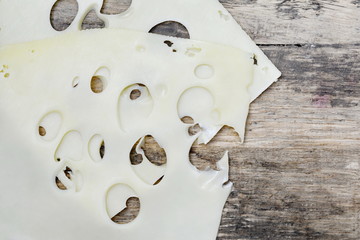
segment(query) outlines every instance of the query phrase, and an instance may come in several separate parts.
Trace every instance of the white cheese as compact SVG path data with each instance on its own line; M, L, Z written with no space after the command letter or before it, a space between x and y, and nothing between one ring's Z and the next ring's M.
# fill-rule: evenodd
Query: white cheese
M239 48L247 52L253 53L257 61L257 65L254 65L254 80L249 89L252 102L256 98L275 81L282 75L279 71L243 30L218 0L133 0L131 6L127 11L117 15L104 15L99 12L104 1L100 0L78 0L78 12L72 24L66 31L76 31L81 30L82 21L90 10L94 9L100 18L104 21L106 26L110 28L121 28L130 29L147 32L156 25L165 21L176 21L181 23L186 27L190 34L191 39L213 42L231 46ZM62 33L53 29L50 23L50 11L55 1L43 0L0 0L0 46L3 45L28 41L54 36Z
M231 190L231 183L224 184L228 181L228 154L218 164L219 171L198 171L188 160L189 149L200 135L189 136L188 126L179 119L192 114L194 120L212 128L231 125L243 136L250 99L248 88L253 78L253 55L234 48L198 41L174 38L125 30L93 30L65 34L54 38L0 47L0 65L2 69L0 76L0 156L1 160L0 177L0 239L72 240L85 239L113 239L206 240L215 239L220 221L223 206ZM130 162L129 155L133 145L141 138L151 134L166 152L167 163L161 166L152 165L148 168L149 162L144 156L142 165L133 166ZM138 197L140 201L140 212L134 220L127 224L117 224L111 221L114 214L124 209L128 197ZM91 81L102 81L102 87L96 90L91 87ZM178 48L176 53L165 44L166 40L170 41ZM55 183L56 177L68 190L60 190ZM202 49L191 56L187 53L190 48ZM133 89L141 95L131 100ZM99 153L101 144L105 144L105 153ZM151 184L163 175L163 179L156 185Z

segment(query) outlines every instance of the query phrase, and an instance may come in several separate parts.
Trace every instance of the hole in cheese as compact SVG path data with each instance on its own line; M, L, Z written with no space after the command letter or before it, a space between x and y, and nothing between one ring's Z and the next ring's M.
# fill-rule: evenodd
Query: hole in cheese
M103 92L104 88L104 84L103 80L101 76L93 76L91 80L91 90L95 93L99 93Z
M190 136L193 136L197 134L202 131L202 130L199 124L196 124L188 128L188 132Z
M59 112L51 112L47 114L40 120L40 121L38 125L38 133L41 137L43 140L50 141L56 138L60 129L62 122L62 118Z
M185 116L181 118L181 121L186 124L194 124L194 121L192 117L188 116Z
M46 135L46 131L44 127L40 126L39 127L39 135L43 137L44 136Z
M168 47L172 47L173 44L174 43L168 40L165 40L164 42Z
M119 184L112 185L109 189L106 194L106 207L107 213L110 219L114 222L120 224L126 224L131 222L138 216L140 209L140 200L134 190L128 185L121 183L117 183Z
M102 7L100 11L102 14L111 15L116 15L124 12L130 8L132 1L130 0L104 0L103 3Z
M124 209L113 217L110 219L114 222L118 224L126 224L132 222L138 216L140 209L140 201L138 197L130 197L126 202L126 208Z
M190 35L186 27L182 24L178 22L174 21L166 21L156 25L149 30L149 33L159 34L162 35L175 37L182 38L190 39Z
M90 10L86 15L83 20L81 26L81 30L94 29L98 29L105 28L105 22L97 16L95 10Z
M121 93L118 102L118 118L120 127L125 131L129 131L135 129L144 124L151 114L153 110L154 106L154 101L152 96L148 88L144 84L139 83L133 84L125 88ZM141 92L140 96L136 90Z
M139 98L141 95L141 91L139 89L136 89L132 90L130 94L130 98L131 100L135 100Z
M105 152L105 142L102 136L98 134L96 134L91 138L89 142L88 147L89 154L91 158L94 162L98 162L102 160L104 158Z
M164 176L165 175L162 176L153 184L154 186L157 185L163 180Z
M57 186L60 190L67 190L66 186L60 181L58 177L55 177L55 182Z
M65 167L61 169L55 177L55 182L58 189L63 190L72 190L76 192L77 192L81 189L83 181L81 173L78 171L73 171L72 167L66 166Z
M157 166L160 166L166 164L167 160L166 153L164 149L158 143L153 136L149 135L148 135L143 138L140 139L134 144L132 149L130 153L130 158L132 165L137 165L141 163L143 159L142 155L137 153L137 149L140 143L140 147L147 159L153 164Z
M141 139L139 139L133 146L130 152L130 161L132 165L138 165L142 163L143 159L142 155L138 153L137 153L136 149Z
M158 184L161 180L165 173L166 168L167 158L165 150L160 146L153 136L147 134L147 136L140 138L134 145L130 153L130 161L132 165L132 168L139 178L149 185L154 185Z
M77 15L79 6L76 0L59 0L57 1L56 1L51 10L50 17L50 22L52 27L57 31L63 31L67 29L72 23Z
M103 159L105 154L105 143L103 140L100 146L99 151L99 152L101 159Z
M78 86L79 82L79 77L75 77L73 80L72 85L73 88L76 88Z
M159 144L152 135L147 135L146 137L145 135L144 143L141 147L144 152L145 155L150 162L158 166L160 166L167 163L167 159L165 151Z

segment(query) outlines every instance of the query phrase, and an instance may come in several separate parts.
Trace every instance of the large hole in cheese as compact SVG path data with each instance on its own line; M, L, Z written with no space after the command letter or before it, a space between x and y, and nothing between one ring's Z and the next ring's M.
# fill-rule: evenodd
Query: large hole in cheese
M109 216L113 222L120 224L126 224L131 222L138 216L140 209L140 200L135 192L129 185L119 183L110 187L106 195L106 209Z
M167 160L166 153L164 149L158 143L153 136L149 135L148 135L143 138L141 138L134 144L132 149L130 153L130 160L132 165L136 165L141 164L144 158L137 156L142 154L137 152L137 148L140 147L143 151L147 159L153 164L159 166L166 164Z
M110 15L114 15L122 13L129 9L129 8L131 5L132 1L130 0L104 0L103 3L102 7L100 11L103 14Z
M105 28L105 22L96 14L95 10L90 10L86 15L83 20L81 26L81 30L94 29L100 29Z
M145 182L151 185L155 185L159 184L164 176L166 168L167 158L165 150L163 149L153 136L149 135L139 139L133 146L129 156L132 167L135 173Z
M110 219L114 222L118 224L126 224L132 222L138 216L140 209L140 199L137 197L131 197L127 199L126 204L126 208L124 209L113 217Z
M149 33L159 34L162 35L175 37L182 38L190 39L190 34L186 27L182 24L178 22L174 21L166 21L156 25L149 30Z
M50 22L52 27L57 31L63 31L67 29L72 23L77 15L79 6L76 0L59 0L54 3L54 4L51 10L50 17Z

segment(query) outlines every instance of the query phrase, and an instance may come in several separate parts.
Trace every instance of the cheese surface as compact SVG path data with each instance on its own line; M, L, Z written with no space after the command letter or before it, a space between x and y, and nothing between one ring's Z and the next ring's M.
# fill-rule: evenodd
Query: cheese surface
M242 137L251 98L248 89L252 82L254 74L252 54L236 48L199 41L174 38L126 30L109 29L73 32L42 40L4 46L0 48L0 154L2 166L0 170L0 239L28 240L57 239L117 239L136 240L141 239L204 240L215 239L223 206L233 186L228 181L228 153L217 163L219 171L212 170L199 171L190 163L188 154L191 146L198 138L225 125L233 126ZM152 164L138 146L137 151L143 158L142 163L135 165L131 163L129 155L133 146L147 135L151 135L165 151L167 162L161 165ZM117 213L126 208L126 200L136 196L140 202L140 213L131 223L117 224L110 220ZM204 131L192 137L188 132L189 125L179 120L188 115L204 127ZM67 189L63 191L56 186L55 179L60 180ZM93 89L92 81L101 82L101 89ZM193 55L186 54L190 49L197 49ZM170 48L166 41L170 41L174 44Z
M78 0L78 12L73 22L65 32L77 31L81 30L81 26L84 19L90 10L95 10L99 18L104 21L107 28L119 28L130 29L147 32L158 24L167 21L175 21L184 25L190 33L190 39L206 41L232 46L253 54L256 59L256 64L253 66L254 70L254 78L249 90L251 101L255 99L274 82L280 77L281 73L271 62L243 30L218 0L132 0L132 3L128 10L118 15L106 15L100 13L103 2L102 0ZM2 0L0 3L0 46L3 45L36 40L58 35L63 33L53 29L50 22L50 13L53 6L56 1L42 0L19 0L15 1L11 0Z

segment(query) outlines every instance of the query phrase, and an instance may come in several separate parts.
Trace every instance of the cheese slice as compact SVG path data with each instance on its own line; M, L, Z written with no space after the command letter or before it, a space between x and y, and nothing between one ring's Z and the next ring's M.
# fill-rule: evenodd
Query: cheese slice
M247 90L253 79L253 65L252 54L239 49L200 41L180 39L125 30L91 30L64 34L53 38L0 47L0 156L1 160L0 177L0 239L74 240L81 239L113 239L206 240L215 239L220 221L222 209L232 187L228 180L228 157L227 153L218 164L218 170L198 171L188 160L189 149L200 135L189 136L188 125L179 119L189 115L206 126L215 127L225 125L233 126L243 136L245 123L251 98ZM132 165L129 157L132 147L138 140L149 134L153 136L166 153L167 161L163 166L150 165L146 157L138 168ZM115 213L122 211L126 205L125 200L136 196L140 201L140 212L134 220L127 224L117 224L110 220ZM55 179L62 182L66 190L58 189ZM190 56L186 51L193 48L200 50ZM176 53L166 43L170 40L176 48ZM99 89L92 86L94 81L101 83ZM153 181L163 176L162 180L154 186ZM101 146L106 148L101 154Z
M255 100L261 93L280 77L281 73L271 62L243 30L218 0L133 0L129 9L121 14L109 16L101 14L100 11L103 1L101 0L78 0L78 12L71 26L65 31L80 31L82 22L90 10L95 10L100 18L105 22L106 27L113 28L121 28L130 29L147 32L156 25L165 21L176 21L181 23L188 29L191 39L207 41L231 46L239 48L244 51L252 53L256 59L256 65L254 65L254 79L252 84L249 88L251 101ZM0 0L0 46L8 44L30 41L58 35L62 33L54 30L50 23L50 12L55 1L43 0L19 0L15 1L11 0Z

